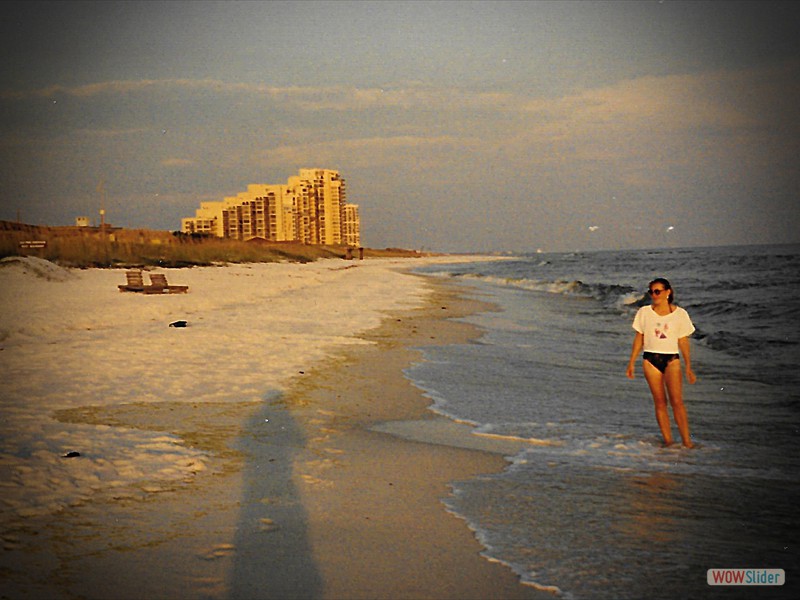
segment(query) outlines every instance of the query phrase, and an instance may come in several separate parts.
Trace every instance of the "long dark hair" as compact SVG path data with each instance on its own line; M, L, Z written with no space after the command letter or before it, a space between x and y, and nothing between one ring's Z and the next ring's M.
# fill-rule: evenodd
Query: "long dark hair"
M658 283L663 285L665 290L669 290L668 301L672 305L674 302L674 292L668 280L664 278L656 278L648 284L648 288L651 289L653 285Z

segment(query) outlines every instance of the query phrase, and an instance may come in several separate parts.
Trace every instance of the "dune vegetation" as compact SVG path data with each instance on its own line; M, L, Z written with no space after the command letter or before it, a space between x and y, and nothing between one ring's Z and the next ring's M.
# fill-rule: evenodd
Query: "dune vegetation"
M181 267L233 263L291 262L308 262L323 258L360 258L359 249L336 246L309 245L296 242L271 242L258 238L245 241L182 234L178 232L116 229L102 232L95 228L63 227L41 227L2 222L0 226L0 258L18 255L33 255L65 266L82 268L95 267L121 267L142 266ZM398 249L364 249L364 257L421 256L417 251Z

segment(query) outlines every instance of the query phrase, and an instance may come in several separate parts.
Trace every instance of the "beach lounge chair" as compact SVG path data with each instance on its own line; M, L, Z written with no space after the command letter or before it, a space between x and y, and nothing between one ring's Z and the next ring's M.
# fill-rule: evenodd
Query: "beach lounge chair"
M120 292L143 292L145 288L143 280L143 275L141 270L130 270L126 272L127 284L118 286Z
M151 285L145 287L144 292L148 294L179 293L187 293L189 286L183 285L171 285L167 283L166 275L162 274L151 274L150 277L151 281Z

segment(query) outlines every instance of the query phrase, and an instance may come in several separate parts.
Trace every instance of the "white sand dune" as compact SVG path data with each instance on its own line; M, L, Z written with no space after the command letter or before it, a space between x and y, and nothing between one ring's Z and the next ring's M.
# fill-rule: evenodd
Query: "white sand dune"
M236 403L261 401L285 388L292 379L343 345L365 343L355 335L376 326L387 312L421 305L429 291L419 278L406 274L406 267L434 260L454 262L456 258L347 261L328 260L307 264L259 264L164 270L170 283L190 286L189 294L151 295L118 292L117 285L125 282L124 271L103 269L69 270L35 258L11 258L0 262L0 479L0 521L6 525L33 516L45 516L88 501L97 493L156 492L161 484L184 481L208 467L210 457L168 432L124 427L63 418L63 410L85 412L134 403ZM187 320L186 328L168 327L175 320ZM81 457L64 458L73 451Z

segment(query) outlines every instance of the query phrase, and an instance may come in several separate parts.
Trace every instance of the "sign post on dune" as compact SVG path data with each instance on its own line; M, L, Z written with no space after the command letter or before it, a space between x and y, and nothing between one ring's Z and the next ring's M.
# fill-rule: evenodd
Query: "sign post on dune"
M34 254L40 257L44 258L44 251L47 246L47 240L24 240L19 242L20 254L25 255Z
M19 247L23 249L37 249L46 248L47 244L46 240L26 240L19 242Z

